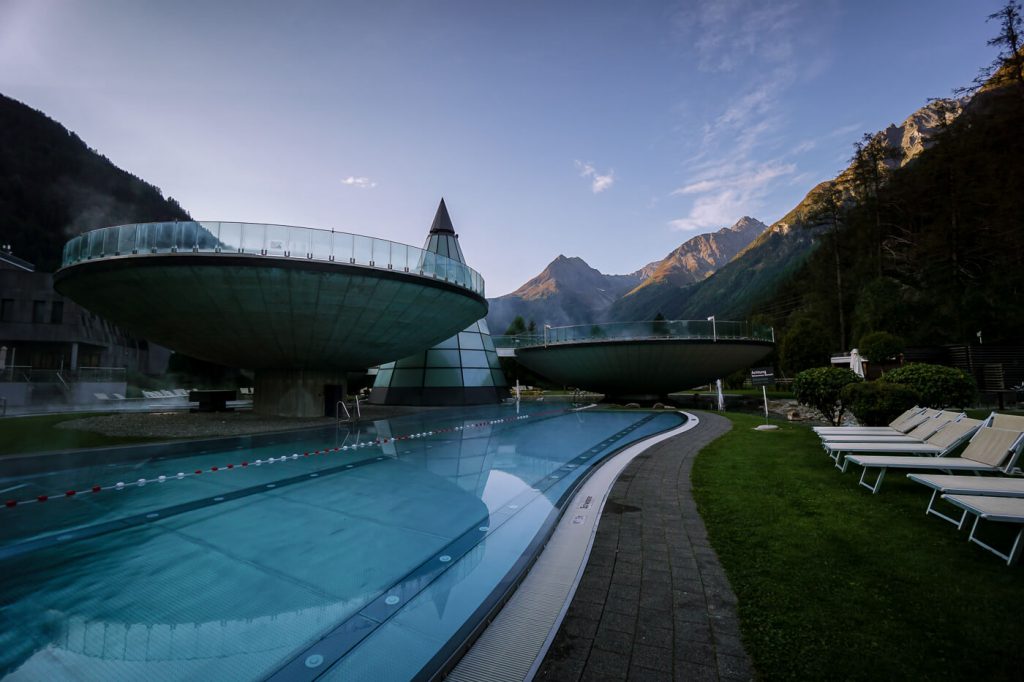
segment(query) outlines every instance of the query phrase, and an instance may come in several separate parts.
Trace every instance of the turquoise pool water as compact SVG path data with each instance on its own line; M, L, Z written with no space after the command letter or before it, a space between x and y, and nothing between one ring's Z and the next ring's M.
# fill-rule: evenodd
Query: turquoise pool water
M568 411L539 404L429 413L364 424L356 431L328 429L198 446L199 454L143 448L150 457L32 476L0 479L0 499L28 500L47 494L49 500L0 509L0 673L13 680L69 679L92 680L406 679L428 676L443 663L529 559L558 515L558 505L594 462L638 439L679 425L683 418L675 413Z

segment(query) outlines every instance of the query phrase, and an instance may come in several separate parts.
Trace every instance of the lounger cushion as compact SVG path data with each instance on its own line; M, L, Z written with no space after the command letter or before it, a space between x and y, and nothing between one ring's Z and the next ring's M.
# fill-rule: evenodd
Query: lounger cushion
M1021 432L995 428L984 428L979 431L972 440L968 448L963 454L965 458L996 467L1001 466L1006 458L1009 450L1020 437Z
M998 469L994 466L967 459L951 457L933 457L848 455L846 459L850 462L867 467L880 468L888 468L975 471L997 471Z
M1024 498L989 497L983 496L957 495L943 495L943 499L982 516L988 520L995 521L1024 523Z
M908 474L909 479L948 494L1017 497L1024 497L1024 478L1015 478L999 476L981 477L973 475L917 474Z

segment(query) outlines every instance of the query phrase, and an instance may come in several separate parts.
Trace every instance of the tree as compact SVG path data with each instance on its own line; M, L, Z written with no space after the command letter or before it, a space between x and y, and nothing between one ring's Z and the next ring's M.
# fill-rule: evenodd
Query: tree
M860 377L849 369L837 367L817 367L800 372L795 378L793 384L793 391L799 403L816 408L832 425L837 426L841 423L846 407L843 398L843 390L845 386L862 381Z
M667 336L669 333L669 326L663 314L659 310L653 319L652 326L652 334L655 336Z
M530 334L534 334L536 331L537 326L535 321L532 318L527 325L527 330Z
M863 335L859 341L858 350L860 354L870 362L878 364L896 357L903 351L904 343L903 339L893 334L883 331L877 331Z
M872 215L875 229L874 241L876 252L876 261L877 275L882 277L882 258L885 233L883 228L880 192L890 172L890 162L900 157L901 151L889 144L884 134L875 134L865 133L860 141L854 144L855 152L851 159L852 167L852 177L855 194L860 202L869 209Z
M816 196L810 210L809 220L829 225L835 266L836 294L840 344L840 348L846 348L846 330L844 308L842 273L839 239L839 229L843 222L844 210L844 200L843 193L835 182L829 182Z
M521 315L517 315L513 320L505 331L505 335L514 336L523 333L527 331L526 323Z
M828 333L822 324L810 316L800 316L792 323L780 343L780 357L783 368L790 372L797 372L813 367L821 366L829 361L829 353L830 345Z
M987 17L987 21L997 20L999 25L999 34L987 41L988 46L998 47L999 51L992 63L980 69L971 86L959 89L958 93L973 94L986 86L999 87L1012 84L1017 84L1019 95L1024 98L1024 46L1024 23L1021 5L1018 0L1009 0L1001 9Z

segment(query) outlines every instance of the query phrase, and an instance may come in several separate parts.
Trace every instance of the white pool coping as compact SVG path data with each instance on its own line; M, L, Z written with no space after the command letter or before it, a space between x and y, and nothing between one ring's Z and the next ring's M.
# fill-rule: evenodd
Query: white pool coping
M549 649L572 601L587 564L603 509L614 484L627 465L651 446L695 428L700 422L695 414L679 411L688 418L686 423L675 429L648 437L627 447L598 466L588 477L565 508L549 540L519 587L454 668L446 679L458 682L511 680L530 680L535 676Z

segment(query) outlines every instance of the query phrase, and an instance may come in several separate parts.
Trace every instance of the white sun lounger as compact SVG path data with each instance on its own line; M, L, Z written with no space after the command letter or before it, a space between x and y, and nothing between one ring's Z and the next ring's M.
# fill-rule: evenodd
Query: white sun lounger
M1009 415L997 413L993 413L990 419L991 421L990 426L997 428L1024 432L1024 416L1020 415Z
M863 467L859 483L876 494L888 469L930 470L984 473L1011 473L1024 443L1024 433L987 427L978 430L960 457L928 457L847 455L843 463L842 470L851 462ZM868 469L880 469L879 475L873 484L864 483L864 479ZM947 428L957 425L952 423Z
M896 432L889 434L849 434L822 436L824 448L830 449L830 444L837 443L852 443L856 442L875 443L906 442L915 443L924 442L947 424L965 417L963 413L942 412L937 418L927 419L907 433Z
M904 433L912 429L927 419L934 418L940 414L940 410L916 407L905 412L895 419L887 426L880 426L876 427L866 426L813 427L814 431L821 436L844 434L870 433L881 434L897 432Z
M933 514L958 526L962 526L966 509L958 520L937 510L934 505L937 496L946 494L1000 497L1024 497L1024 478L1018 477L963 475L927 474L907 473L910 480L920 483L932 489L932 494L925 514Z
M976 516L968 540L977 544L1005 560L1008 566L1013 565L1020 556L1022 545L1022 535L1024 535L1024 498L1014 498L962 495L943 495L943 499L952 504L965 510L965 517L968 512ZM989 521L1021 524L1009 553L1004 554L977 538L978 523L983 519Z
M940 457L947 455L958 447L983 425L982 421L966 418L954 422L948 423L923 442L881 443L838 443L824 448L842 471L847 470L843 454L848 458L852 454L880 454L887 453L897 455L922 455Z

